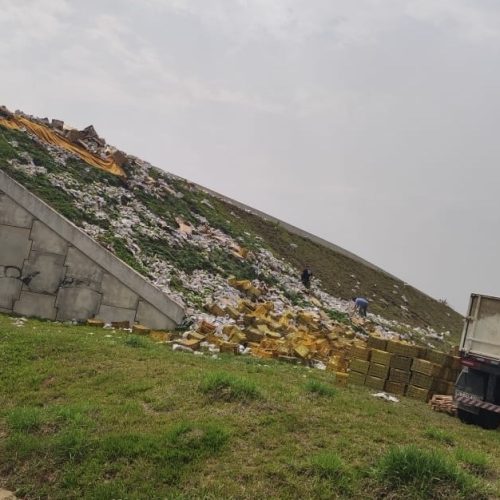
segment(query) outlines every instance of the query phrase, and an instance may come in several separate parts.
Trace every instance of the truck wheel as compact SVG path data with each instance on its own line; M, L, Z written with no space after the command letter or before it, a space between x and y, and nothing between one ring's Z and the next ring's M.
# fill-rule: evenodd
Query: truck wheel
M461 422L462 422L469 425L472 424L476 424L476 415L460 408L458 408L457 411L457 415Z
M486 410L481 410L478 416L478 423L482 428L490 430L494 430L499 426L500 422L500 416L492 412L484 411Z

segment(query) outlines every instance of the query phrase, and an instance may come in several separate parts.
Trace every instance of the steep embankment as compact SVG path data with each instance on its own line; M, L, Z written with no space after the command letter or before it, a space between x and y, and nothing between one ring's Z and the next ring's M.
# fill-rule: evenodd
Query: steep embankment
M432 328L438 332L451 331L451 339L456 339L461 329L461 316L448 307L389 275L315 242L291 232L281 225L232 204L186 181L108 147L91 127L81 132L64 130L59 122L53 126L26 119L9 122L9 116L0 123L0 168L72 221L159 287L187 305L189 314L199 312L205 303L225 299L235 294L226 280L232 275L240 279L258 279L258 285L266 290L266 299L278 300L282 304L345 311L349 298L355 294L367 296L371 301L371 311L393 321L383 326L391 331L411 336L411 327ZM298 276L299 271L307 262L317 277L311 295L303 293ZM43 133L32 127L24 126L31 121L43 127ZM107 163L113 165L113 174L106 167ZM126 175L114 175L122 170ZM75 145L68 149L67 142Z

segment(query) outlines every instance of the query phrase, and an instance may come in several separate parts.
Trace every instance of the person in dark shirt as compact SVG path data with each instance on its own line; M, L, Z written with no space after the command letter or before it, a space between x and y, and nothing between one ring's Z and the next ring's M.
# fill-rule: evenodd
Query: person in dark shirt
M359 312L360 316L365 317L367 316L368 300L362 297L353 297L352 299L355 305L355 310Z
M309 289L311 285L311 279L313 275L312 271L308 268L306 267L303 271L301 275L301 280L305 288Z

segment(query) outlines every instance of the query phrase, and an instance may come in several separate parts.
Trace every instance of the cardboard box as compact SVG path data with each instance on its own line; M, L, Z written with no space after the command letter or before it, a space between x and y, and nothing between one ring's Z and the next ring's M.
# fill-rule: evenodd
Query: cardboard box
M397 341L392 340L388 340L387 345L387 351L396 354L407 357L415 358L420 357L424 354L425 350L421 347L412 345Z
M370 356L370 351L368 348L359 346L354 344L351 348L351 350L350 354L352 358L360 359L363 360L368 361Z
M393 382L397 382L407 384L410 382L410 372L405 371L397 369L398 368L390 368L389 380Z
M385 381L384 379L368 375L366 378L365 382L365 386L370 387L374 389L380 390L384 390Z
M336 385L342 386L346 386L348 382L349 377L347 373L340 372L336 372L335 375L335 381Z
M413 360L413 358L407 357L402 356L394 354L391 359L390 366L391 368L395 368L400 370L409 372L410 371Z
M434 383L434 387L436 394L447 395L452 395L454 394L455 384L454 382L450 382L446 380L441 379L437 379Z
M434 385L434 378L430 376L417 372L413 372L411 377L410 384L414 386L426 389L432 389Z
M364 385L365 383L366 378L366 374L353 371L352 370L349 374L348 382L351 384L360 385Z
M387 347L387 340L381 338L374 335L370 335L367 341L367 346L370 348L385 351Z
M371 364L367 361L355 358L352 358L350 364L350 369L353 371L366 374L368 372L370 365Z
M399 382L386 381L385 386L385 391L391 393L400 395L404 395L406 390L406 384Z
M431 391L427 389L422 388L409 385L407 389L406 396L426 402L430 399L431 395Z
M370 359L371 363L374 363L381 364L389 366L390 364L391 359L393 356L393 354L388 352L376 349L371 349Z
M429 361L429 362L437 364L441 366L449 366L449 363L451 356L443 352L428 348L425 354L425 360Z
M431 377L439 377L441 370L441 366L425 360L421 359L414 359L413 361L411 370Z
M390 366L381 364L375 363L370 363L370 366L368 371L368 375L372 376L386 380L389 373L389 367Z

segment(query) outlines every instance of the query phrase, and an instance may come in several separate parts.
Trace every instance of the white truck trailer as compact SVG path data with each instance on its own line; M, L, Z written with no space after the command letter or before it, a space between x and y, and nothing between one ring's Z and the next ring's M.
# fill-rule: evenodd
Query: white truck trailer
M462 370L457 379L455 390L455 400L457 404L457 413L461 421L471 424L476 424L488 429L496 429L500 423L500 298L472 293L460 344L460 350Z

